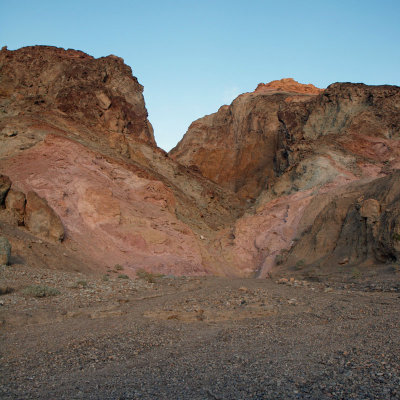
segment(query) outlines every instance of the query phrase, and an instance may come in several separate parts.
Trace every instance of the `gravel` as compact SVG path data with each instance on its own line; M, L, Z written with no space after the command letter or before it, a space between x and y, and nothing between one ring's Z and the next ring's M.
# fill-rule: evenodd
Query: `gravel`
M354 286L291 280L279 284L274 280L169 277L157 278L154 284L143 280L118 279L117 274L110 274L108 280L98 277L66 272L30 269L22 266L11 266L0 269L1 284L16 289L0 297L1 326L0 399L298 399L400 399L400 306L400 294L391 290L372 291L365 285ZM30 284L48 285L60 291L59 295L41 298L25 296L22 290Z

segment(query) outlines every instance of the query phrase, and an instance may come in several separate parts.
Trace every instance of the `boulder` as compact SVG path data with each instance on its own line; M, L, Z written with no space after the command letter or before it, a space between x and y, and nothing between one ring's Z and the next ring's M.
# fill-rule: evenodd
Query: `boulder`
M11 252L11 246L7 238L5 237L0 237L0 265L8 265L10 260Z
M381 212L381 208L379 203L377 200L373 199L368 199L363 201L360 209L360 213L361 217L366 218L369 223L373 223L378 221L380 217Z
M10 189L5 200L6 209L10 211L15 216L17 220L19 225L23 225L25 211L26 197L24 193L18 190Z
M26 208L24 221L27 228L35 235L58 241L62 241L64 237L64 227L59 217L48 204L46 200L40 197L35 192L31 191L27 194Z
M2 175L0 175L0 205L1 207L4 203L5 198L11 186L11 181L8 176Z

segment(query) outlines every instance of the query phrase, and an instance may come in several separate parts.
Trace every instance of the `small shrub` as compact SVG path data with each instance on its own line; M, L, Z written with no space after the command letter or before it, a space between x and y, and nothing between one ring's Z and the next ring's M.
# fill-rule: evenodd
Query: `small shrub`
M120 271L125 269L124 268L122 265L118 264L116 264L114 268L115 268L116 271Z
M300 261L299 259L296 263L295 268L296 270L300 270L304 267L305 263L305 262L302 258Z
M277 256L276 254L275 260L275 264L278 265L278 266L283 264L284 262L284 256L282 254L278 254Z
M23 290L23 294L29 296L40 298L54 296L60 294L60 291L54 288L42 285L32 285L27 287Z
M119 273L118 278L123 279L129 279L129 277L125 274L120 274Z
M106 274L102 276L102 281L107 282L109 281L109 275Z
M79 280L77 281L69 287L76 289L77 288L87 288L88 286L88 285L87 281L83 280Z
M394 264L392 267L393 272L396 273L400 273L400 265L398 264Z
M4 295L9 294L15 291L14 290L12 287L7 286L3 286L1 287L0 288L0 295Z
M148 272L142 269L139 269L136 273L137 277L146 281L149 283L155 283L156 279L156 278L160 278L164 276L163 274L160 274Z
M400 233L396 233L393 235L393 239L396 241L400 241Z
M354 267L354 269L353 267L351 271L352 273L352 278L357 279L361 278L362 274L360 270L358 268Z

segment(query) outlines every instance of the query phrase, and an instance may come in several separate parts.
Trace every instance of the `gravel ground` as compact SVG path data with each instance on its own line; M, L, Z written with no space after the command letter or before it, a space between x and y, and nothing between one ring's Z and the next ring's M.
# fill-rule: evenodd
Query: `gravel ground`
M11 288L15 291L0 296L1 326L0 399L347 399L400 399L400 295L398 291L398 277L391 285L365 282L347 284L312 282L297 280L278 280L166 277L147 276L136 280L126 279L121 271L110 271L109 276L98 277L15 265L10 267L0 267L0 288ZM34 283L57 289L58 295L40 298L25 293L25 288Z

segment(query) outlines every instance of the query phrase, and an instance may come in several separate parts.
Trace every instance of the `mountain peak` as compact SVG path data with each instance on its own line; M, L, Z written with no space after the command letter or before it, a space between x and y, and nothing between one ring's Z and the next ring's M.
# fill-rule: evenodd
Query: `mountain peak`
M280 80L275 80L265 84L264 83L260 83L255 90L255 92L274 91L278 91L291 92L305 94L317 94L321 93L324 89L317 88L317 87L311 84L303 84L296 81L292 78L284 78Z

